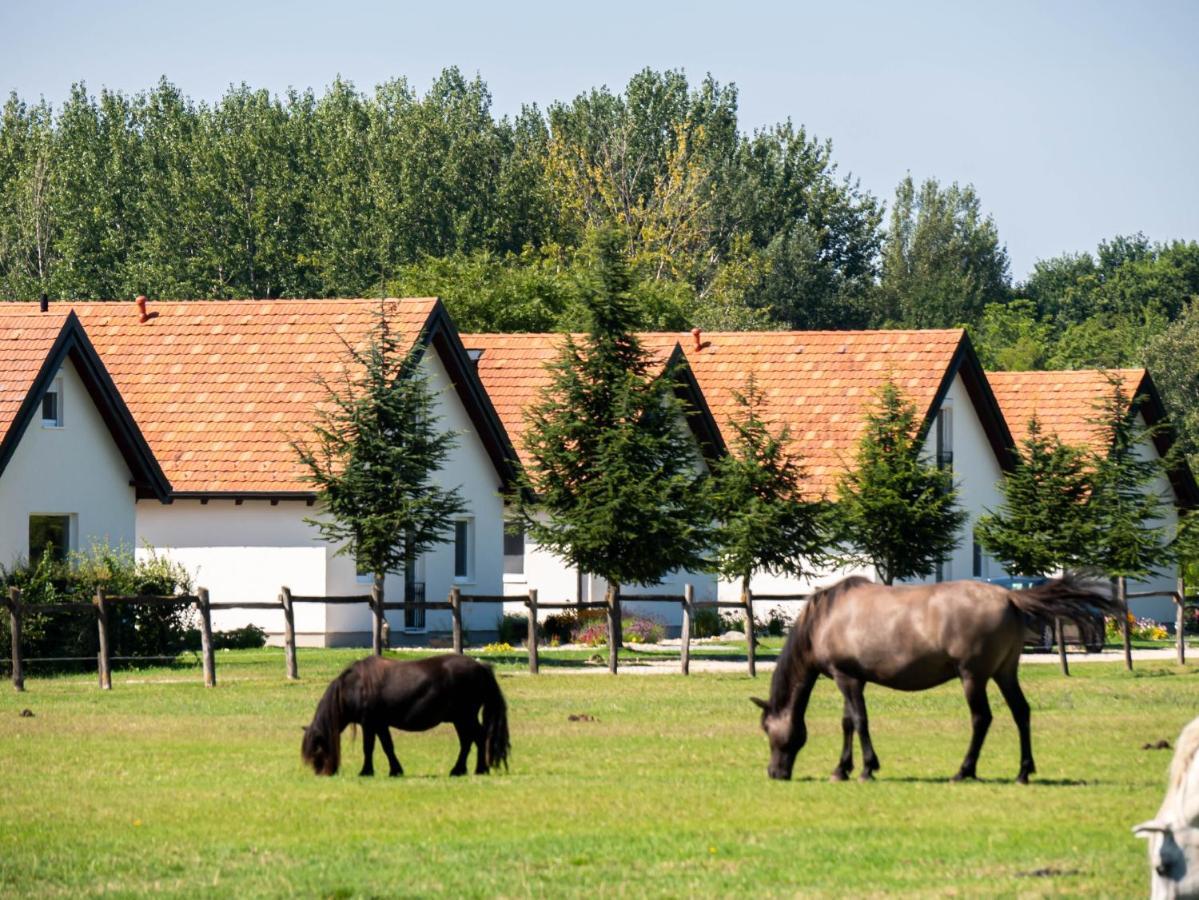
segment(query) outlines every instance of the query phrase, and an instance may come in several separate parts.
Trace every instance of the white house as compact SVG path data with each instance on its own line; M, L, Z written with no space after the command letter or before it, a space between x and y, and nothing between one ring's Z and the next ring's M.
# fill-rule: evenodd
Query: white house
M678 340L726 444L732 439L729 423L741 413L734 392L744 392L751 374L766 398L762 415L774 429L789 427L793 450L803 458L811 496L834 498L837 478L852 464L866 414L886 380L891 379L919 411L927 456L953 469L961 504L969 517L956 552L942 565L938 580L1003 575L1002 570L980 552L972 537L975 520L999 500L997 484L1012 460L1010 434L964 329L941 330L740 332L693 333L658 336L657 340ZM801 594L850 574L845 570L821 571L811 580L757 573L750 583L756 594ZM741 585L722 580L720 587L721 600L737 600Z
M525 411L536 402L551 378L545 366L556 358L564 336L560 334L464 334L461 339L477 365L478 373L519 456L527 426ZM518 532L509 532L505 540L504 592L513 597L525 596L530 588L538 589L539 601L602 601L608 588L602 578L582 574ZM658 336L642 336L664 371L669 364L675 379L675 392L688 412L682 431L693 436L696 467L706 467L706 461L724 449L704 399L675 339L660 340ZM712 574L675 571L653 586L621 585L624 610L647 613L676 628L681 620L681 609L676 605L636 604L635 599L638 594L666 594L682 596L685 584L692 584L697 600L716 600L716 579Z
M1140 449L1145 458L1161 460L1169 453L1175 437L1166 425L1166 411L1151 377L1145 369L1115 370L1040 371L1032 372L990 372L988 378L1016 440L1021 442L1027 437L1029 420L1036 415L1045 433L1057 435L1063 442L1094 451L1103 450L1099 428L1095 421L1098 406L1111 397L1114 389L1112 379L1118 379L1124 391L1134 402L1131 410L1142 426L1158 426L1153 437L1146 439ZM1159 477L1151 489L1162 498L1164 514L1162 523L1171 535L1177 526L1179 510L1199 506L1199 488L1185 459L1180 456L1170 470ZM1168 597L1130 599L1130 611L1136 615L1173 623L1176 607ZM1147 579L1128 583L1128 592L1159 592L1176 590L1177 566L1170 566Z
M135 504L140 500L148 506L162 506L170 486L77 317L65 309L40 314L31 304L0 304L0 563L5 566L40 557L47 548L58 557L96 545L133 547L136 533Z
M449 460L434 480L447 487L460 487L469 507L443 545L420 559L412 578L426 599L443 599L455 584L465 594L500 595L502 586L502 496L512 481L512 450L443 306L436 299L153 302L144 314L132 303L72 303L170 483L166 502L138 497L135 525L120 534L183 563L216 602L274 601L285 584L296 595L337 596L369 593L370 579L305 521L322 513L290 442L308 436L316 407L327 396L317 379L335 383L346 375L346 345L362 345L383 307L393 327L422 350L421 362L437 395L436 412L442 427L458 436ZM370 618L366 605L299 604L296 615L297 641L310 645L369 644ZM393 641L426 640L425 632L449 631L448 611L405 619L404 612L389 612ZM283 616L272 611L230 611L213 615L219 630L253 622L278 635ZM464 627L475 632L494 631L500 605L464 606ZM403 575L385 580L386 599L403 600Z

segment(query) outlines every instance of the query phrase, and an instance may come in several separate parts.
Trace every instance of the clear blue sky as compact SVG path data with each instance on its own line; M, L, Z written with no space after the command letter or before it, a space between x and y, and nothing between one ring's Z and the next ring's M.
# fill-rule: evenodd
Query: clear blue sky
M195 99L216 99L231 82L283 91L289 86L323 89L338 73L365 89L400 74L422 89L448 64L482 76L492 91L496 113L511 113L530 100L543 105L603 84L618 90L640 67L683 68L695 82L708 73L740 88L742 128L750 129L788 118L833 141L835 158L869 190L888 201L903 173L973 183L1008 247L1014 277L1023 278L1037 258L1092 248L1101 238L1141 230L1153 239L1199 239L1199 2L917 2L661 3L608 0L586 4L563 2L412 3L196 0L118 3L93 0L0 0L0 89L59 103L75 80L130 91L147 88L164 74Z

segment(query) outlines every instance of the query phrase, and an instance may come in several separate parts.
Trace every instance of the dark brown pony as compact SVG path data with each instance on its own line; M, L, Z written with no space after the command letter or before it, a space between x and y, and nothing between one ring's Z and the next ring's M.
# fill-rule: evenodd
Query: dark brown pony
M1019 729L1021 760L1017 781L1024 784L1035 770L1030 740L1030 710L1018 682L1017 671L1025 634L1025 619L1050 622L1059 617L1086 627L1086 618L1098 612L1116 614L1118 606L1113 600L1072 579L1057 579L1020 592L974 580L892 587L854 576L814 595L797 620L781 652L773 677L769 702L751 698L762 709L761 724L771 744L770 778L790 779L796 755L806 742L805 713L813 686L821 674L832 678L844 696L842 756L831 778L844 781L853 769L853 733L857 731L863 754L862 780L869 780L880 766L870 739L863 691L867 682L907 691L926 690L960 677L971 714L973 731L968 750L954 781L975 778L977 760L992 718L987 698L987 681L995 679Z
M312 723L303 731L302 758L319 775L334 775L339 770L341 733L348 724L362 726L364 762L360 775L373 776L373 749L377 737L389 761L391 776L401 776L404 770L395 754L389 728L424 732L443 722L455 725L461 748L450 775L466 775L468 754L472 745L477 747L475 774L485 774L493 767L507 764L509 741L505 700L490 667L465 656L451 654L404 662L373 656L355 662L332 681L318 704Z

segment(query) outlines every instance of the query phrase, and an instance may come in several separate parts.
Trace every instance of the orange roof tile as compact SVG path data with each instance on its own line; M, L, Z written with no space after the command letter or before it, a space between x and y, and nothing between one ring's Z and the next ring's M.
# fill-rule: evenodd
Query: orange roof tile
M1060 371L988 372L987 377L1017 445L1027 439L1029 419L1036 414L1044 432L1057 435L1064 443L1100 450L1100 432L1090 420L1096 415L1096 409L1112 392L1110 377L1122 378L1126 392L1131 396L1138 390L1146 374L1144 369L1091 370Z
M493 334L461 334L463 345L470 350L483 351L477 362L477 371L494 407L518 454L522 453L525 428L524 410L537 402L542 389L549 384L550 378L546 365L556 359L565 335L549 333ZM659 341L650 349L657 354L660 365L665 365L676 343L673 337L668 341Z
M0 304L0 346L20 348L21 360L49 350L44 337L52 321L55 335L69 309L74 309L175 492L312 492L288 440L307 436L313 411L326 395L315 378L334 379L345 370L345 342L361 344L376 320L379 300L270 300L258 301L150 302L151 319L141 324L133 302L52 303L50 313L41 314L28 304ZM433 312L436 299L387 300L394 321L407 341L415 340ZM9 363L6 355L3 382L19 374L33 362ZM0 419L8 408L0 392Z
M767 398L764 417L774 425L787 424L804 459L813 493L831 493L840 472L852 458L862 426L864 411L889 376L924 415L929 409L964 337L962 329L931 331L793 332L705 332L698 352L691 333L640 334L644 346L664 360L680 344L726 443L731 437L727 423L739 413L732 391L743 391L750 371ZM478 371L508 432L519 450L525 425L523 410L534 402L548 379L543 366L555 357L562 336L540 334L462 335L465 347L484 350Z
M56 309L46 314L38 314L34 306L34 314L17 317L12 327L0 328L0 444L3 442L14 423L19 409L26 399L37 376L64 326L69 310ZM18 308L28 312L27 304L0 304L0 308Z

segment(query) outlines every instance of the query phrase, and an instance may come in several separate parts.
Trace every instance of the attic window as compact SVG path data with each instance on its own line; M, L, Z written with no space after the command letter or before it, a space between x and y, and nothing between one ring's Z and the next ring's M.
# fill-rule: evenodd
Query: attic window
M47 389L42 399L42 426L48 428L61 428L63 424L63 392L62 377L57 377Z
M467 348L466 351L468 357L476 370L477 370L479 362L485 351L482 349L475 349Z

